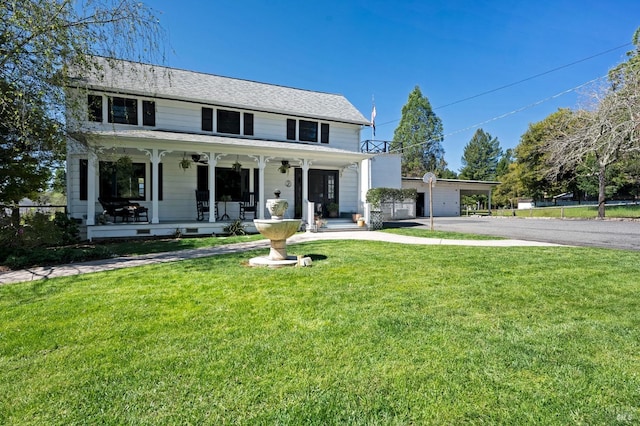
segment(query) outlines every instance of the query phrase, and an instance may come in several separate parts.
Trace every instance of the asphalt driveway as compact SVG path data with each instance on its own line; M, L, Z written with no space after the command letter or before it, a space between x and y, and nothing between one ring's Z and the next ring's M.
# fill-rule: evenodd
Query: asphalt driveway
M546 242L565 245L584 246L633 250L640 250L640 222L628 220L586 220L518 218L508 217L470 216L472 217L434 217L434 230L448 231L497 236L513 239ZM413 223L417 226L430 228L429 218L419 218L392 223L398 225L409 225Z

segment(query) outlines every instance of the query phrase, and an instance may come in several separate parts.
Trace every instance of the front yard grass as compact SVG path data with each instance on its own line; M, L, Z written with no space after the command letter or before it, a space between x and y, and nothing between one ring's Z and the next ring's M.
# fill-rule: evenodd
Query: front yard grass
M0 287L0 424L154 424L546 424L638 424L640 377L640 264L637 252L565 247L526 248L411 246L365 241L319 241L289 246L289 253L310 255L315 261L311 268L262 269L246 267L247 259L264 251L235 254Z
M499 237L475 234L461 233L458 232L442 231L419 228L402 227L398 228L393 228L383 229L382 232L386 232L394 234L416 237L426 238L445 239L474 240L500 240L505 238Z
M512 216L523 217L546 218L588 219L596 219L598 216L598 205L588 205L586 206L545 207L538 207L531 209L514 210L508 209L497 209L492 212L498 216ZM640 218L640 205L629 205L607 205L605 208L605 217L611 219L636 219Z

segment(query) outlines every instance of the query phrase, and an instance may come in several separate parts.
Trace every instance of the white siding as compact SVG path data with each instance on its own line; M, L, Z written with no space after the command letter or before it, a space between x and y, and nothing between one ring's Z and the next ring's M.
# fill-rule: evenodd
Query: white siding
M202 125L202 114L200 105L181 102L165 100L156 100L156 127L161 129L178 131L183 132L200 132Z
M339 179L339 209L340 213L355 213L360 211L358 204L358 171L352 168L346 168Z
M254 114L254 134L247 137L252 138L310 144L321 144L320 140L316 142L306 142L290 141L286 139L286 122L289 117L298 121L302 118L279 114L259 112L172 100L143 97L137 97L139 116L141 118L142 99L155 101L156 127L142 126L141 119L138 126L108 123L107 116L103 117L103 122L99 123L84 121L83 126L88 129L96 130L129 129L142 128L191 133L219 134L215 132L202 132L202 107L213 108L214 131L216 127L216 109L222 109L242 112L248 112ZM309 119L318 122L318 138L320 138L321 123L329 123L329 143L323 146L357 152L359 148L359 136L360 126L342 123ZM107 94L103 94L103 115L107 115ZM83 99L81 116L86 116L86 99ZM132 96L123 96L133 98Z
M398 154L384 154L373 157L371 160L371 188L377 188L382 187L399 189L402 187L401 174L401 156Z

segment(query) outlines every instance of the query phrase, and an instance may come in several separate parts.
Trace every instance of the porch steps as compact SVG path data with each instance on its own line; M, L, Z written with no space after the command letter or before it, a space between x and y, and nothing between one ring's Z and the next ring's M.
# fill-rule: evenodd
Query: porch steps
M326 226L319 228L316 232L328 232L351 231L367 231L367 226L360 227L350 219L334 218L336 219L326 219Z

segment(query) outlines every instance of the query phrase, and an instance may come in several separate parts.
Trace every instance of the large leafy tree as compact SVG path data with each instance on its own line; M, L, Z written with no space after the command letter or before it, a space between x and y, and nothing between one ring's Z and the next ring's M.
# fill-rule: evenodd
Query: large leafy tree
M510 171L516 174L521 184L522 191L520 195L530 197L536 200L542 200L547 195L552 195L565 192L569 184L574 182L573 169L564 169L557 172L562 174L563 178L555 181L550 181L546 179L549 155L546 146L547 141L561 135L564 124L570 119L572 112L568 109L560 109L539 122L530 124L528 129L521 137L520 142L515 149L516 165Z
M598 182L598 215L601 219L605 217L605 203L607 196L607 189L611 174L609 170L628 157L640 152L640 29L635 32L633 39L636 48L629 53L629 60L613 69L609 75L609 85L592 90L592 103L587 108L576 111L565 125L561 134L548 140L547 148L549 153L550 176L556 178L564 170L581 167L588 169L593 167L597 170Z
M446 163L444 159L444 151L441 144L443 140L443 124L433 111L430 102L417 85L410 94L407 102L402 109L402 117L398 126L395 130L393 140L391 144L391 152L402 152L402 175L418 177L429 171L441 171L446 169Z
M162 40L162 32L151 10L138 0L5 0L0 3L0 86L0 203L15 205L19 200L45 188L53 170L61 163L66 135L73 129L66 128L67 118L80 112L79 106L69 99L65 99L65 89L71 81L71 68L75 77L98 71L93 59L96 55L135 60L150 60L159 52L159 44Z
M469 143L465 146L462 158L462 163L463 167L460 173L460 179L481 180L495 180L496 176L498 163L502 155L502 151L497 137L493 137L482 129L478 129L473 136Z

